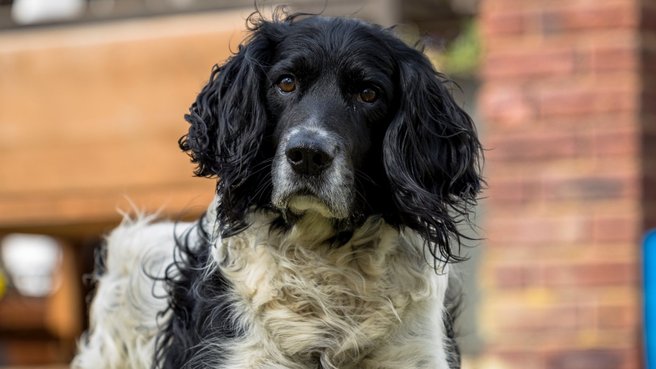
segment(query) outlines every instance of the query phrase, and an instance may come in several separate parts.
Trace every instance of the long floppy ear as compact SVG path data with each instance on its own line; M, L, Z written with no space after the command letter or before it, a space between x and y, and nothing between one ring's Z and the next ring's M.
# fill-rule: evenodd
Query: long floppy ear
M456 103L447 89L448 80L434 69L428 59L418 51L405 47L399 62L399 77L400 94L397 113L387 130L384 143L384 165L394 196L395 204L400 215L400 223L418 232L427 242L427 247L436 262L461 259L452 246L454 240L460 245L461 238L466 238L457 227L458 222L466 221L483 183L479 165L482 160L482 149L472 120Z
M272 49L256 25L252 30L252 37L245 43L239 46L238 52L234 55L222 66L214 66L209 80L197 97L185 119L190 125L188 134L179 139L179 146L190 155L192 162L197 164L195 175L209 177L219 177L217 192L221 200L221 212L218 216L226 227L231 228L233 224L238 228L243 225L240 220L252 199L242 195L248 191L239 191L251 178L266 128L267 120L262 87L265 82L265 67Z
M190 125L188 134L182 137L179 142L181 149L189 153L193 162L197 164L195 175L210 177L219 176L225 181L231 179L224 176L233 174L238 178L244 178L242 171L247 170L245 165L257 151L266 122L260 87L264 77L260 62L264 49L256 47L259 42L256 37L246 45L240 45L238 52L234 55L222 66L214 65L210 78L197 97L185 119Z

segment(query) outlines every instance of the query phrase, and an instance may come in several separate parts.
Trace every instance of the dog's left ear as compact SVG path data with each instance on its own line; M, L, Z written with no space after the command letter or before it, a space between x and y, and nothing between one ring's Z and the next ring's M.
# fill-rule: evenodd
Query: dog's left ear
M456 103L447 88L450 82L433 68L429 60L418 51L406 47L400 54L398 78L400 93L397 112L386 133L384 144L384 165L394 196L395 204L400 215L400 223L420 233L428 243L428 247L435 260L448 261L460 258L452 246L454 238L458 243L463 236L457 225L464 216L465 220L475 203L483 182L481 174L482 149L472 120Z
M197 164L195 172L196 176L218 177L217 192L221 205L217 215L223 228L223 233L229 234L244 227L243 215L254 202L252 187L259 182L253 175L257 172L256 167L261 161L261 146L268 122L263 93L267 90L263 86L267 83L265 73L273 48L264 31L272 26L269 22L253 22L252 35L224 65L214 67L209 80L198 95L185 118L190 125L188 133L179 140L180 147L190 155L193 163Z
M190 125L188 134L180 138L180 147L189 153L193 162L197 164L195 175L209 177L218 176L224 181L233 185L232 180L247 178L248 165L258 149L266 123L266 117L262 101L260 85L265 77L261 65L262 61L269 53L266 49L267 43L258 33L248 42L239 46L239 50L222 66L215 65L208 81L197 97L185 119Z

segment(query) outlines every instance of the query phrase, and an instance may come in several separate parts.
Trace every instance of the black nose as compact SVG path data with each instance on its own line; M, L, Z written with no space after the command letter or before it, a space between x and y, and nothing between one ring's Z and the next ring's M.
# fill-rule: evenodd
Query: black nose
M297 145L289 145L286 151L287 160L296 173L304 175L317 176L330 167L333 160L333 157L317 145L306 145L301 144Z

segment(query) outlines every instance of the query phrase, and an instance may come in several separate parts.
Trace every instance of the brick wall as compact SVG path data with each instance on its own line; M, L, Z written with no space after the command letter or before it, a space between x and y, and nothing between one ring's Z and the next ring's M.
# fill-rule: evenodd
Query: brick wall
M480 111L486 123L487 175L489 183L485 228L487 238L482 280L485 299L481 311L488 358L501 368L544 369L625 369L641 367L640 334L640 240L645 229L656 225L656 0L481 0L480 16L485 55L481 72Z

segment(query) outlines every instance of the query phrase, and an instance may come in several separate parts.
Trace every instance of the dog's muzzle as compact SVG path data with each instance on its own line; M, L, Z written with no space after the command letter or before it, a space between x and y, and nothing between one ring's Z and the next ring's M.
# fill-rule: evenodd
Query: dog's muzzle
M279 145L272 173L273 185L272 202L276 207L298 213L313 211L330 218L347 218L351 210L353 181L351 176L352 171L336 136L318 127L303 127L290 130L288 134L284 136Z

